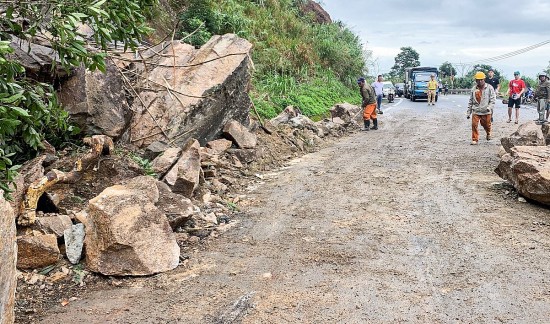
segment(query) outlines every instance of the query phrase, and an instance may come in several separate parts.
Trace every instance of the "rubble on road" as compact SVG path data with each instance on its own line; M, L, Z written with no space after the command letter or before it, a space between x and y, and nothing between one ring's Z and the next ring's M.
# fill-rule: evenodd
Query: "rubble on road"
M499 154L501 159L499 164L495 171L500 177L510 182L519 194L527 198L545 205L550 205L550 147L547 142L550 126L546 125L538 125L534 122L529 122L520 126L516 132L509 136L501 139L502 144L505 151Z
M516 146L546 146L546 139L543 133L541 126L536 124L533 120L530 122L526 123L519 126L518 130L509 136L501 138L501 143L507 153L511 153L511 149Z
M511 149L509 153L503 156L495 172L504 179L509 181L520 194L525 197L546 205L550 205L550 146L516 146Z

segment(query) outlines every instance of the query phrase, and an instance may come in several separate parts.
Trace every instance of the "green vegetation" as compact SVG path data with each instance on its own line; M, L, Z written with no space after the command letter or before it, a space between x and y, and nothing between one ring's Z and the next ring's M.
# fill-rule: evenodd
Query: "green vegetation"
M187 37L186 41L198 46L202 45L214 34L234 33L254 43L253 59L256 70L253 77L252 99L261 115L266 118L274 117L288 105L296 106L309 116L318 117L324 115L333 104L344 101L359 103L359 98L354 87L356 78L366 73L363 47L358 37L341 23L315 24L311 16L300 11L302 0L256 0L240 1L186 0L173 5L187 8L180 16L181 28L178 36Z
M69 125L67 113L59 106L53 87L28 78L21 63L13 58L12 37L27 40L38 39L47 43L58 55L59 63L63 68L68 69L82 64L90 70L105 70L105 58L108 47L118 43L130 48L136 48L143 36L151 31L146 25L146 14L151 7L157 4L157 0L46 0L42 1L6 1L2 6L0 41L0 117L0 189L5 190L5 196L9 198L9 186L13 181L17 168L16 164L35 155L45 139L55 146L65 143L71 135L78 133L78 129ZM93 37L88 37L79 31L79 27L84 24L93 30Z

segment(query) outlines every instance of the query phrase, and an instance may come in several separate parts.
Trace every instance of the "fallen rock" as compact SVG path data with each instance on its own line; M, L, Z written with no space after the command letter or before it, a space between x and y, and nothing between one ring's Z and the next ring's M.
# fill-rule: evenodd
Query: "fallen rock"
M544 123L546 124L543 124L541 129L543 133L543 137L544 135L546 145L550 145L550 124L548 123Z
M86 250L87 265L91 270L106 275L129 276L138 276L149 275L170 270L178 266L180 251L173 232L164 213L155 206L159 198L159 191L156 180L149 177L138 177L125 186L119 185L107 188L98 196L89 202L85 242ZM155 181L152 185L149 179Z
M223 133L226 137L236 144L238 148L245 149L250 149L255 148L257 144L257 140L256 135L252 133L245 127L237 121L232 120L224 126Z
M160 155L169 148L168 144L164 142L160 141L156 141L147 146L144 153L144 158L148 159L148 160L152 161Z
M201 170L200 151L200 143L196 140L189 140L187 144L182 148L182 152L180 157L176 164L172 168L165 176L163 180L169 185L173 192L177 193L190 198L199 184Z
M228 140L224 139L219 139L217 140L211 141L206 144L208 148L212 149L213 150L218 154L224 153L224 152L232 147L232 142Z
M58 238L64 235L65 230L70 229L73 224L71 218L66 215L53 215L55 216L38 217L36 221L37 227L38 229L46 234L54 234Z
M21 269L38 269L57 263L60 256L60 252L58 247L56 234L45 234L44 235L28 236L22 236L17 238L18 256L17 267Z
M191 200L178 194L174 194L166 184L160 181L156 184L159 191L159 200L156 204L157 208L163 212L168 220L171 228L175 230L179 227L183 226L197 211L197 207L193 205Z
M65 230L64 234L64 238L66 251L66 255L69 261L73 264L78 264L81 258L84 244L85 236L85 228L84 224L78 224L72 225L70 229Z
M510 182L522 196L528 198L546 205L550 205L550 146L516 146L511 149L509 153L503 156L495 172L502 178Z
M151 165L154 172L161 178L172 168L177 161L180 156L181 148L167 148L164 152L154 159Z
M352 105L348 103L344 103L342 104L338 104L334 106L330 109L331 118L334 122L334 118L339 118L345 123L350 123L353 121L359 121L363 118L359 113L361 109L359 106Z
M229 149L228 153L235 156L241 163L248 164L253 162L257 160L262 157L261 156L260 151L257 149Z
M507 153L511 153L511 148L518 146L542 146L546 145L546 139L543 133L541 126L537 124L533 121L525 123L519 126L518 130L509 136L501 138L501 143Z
M18 174L14 182L15 186L13 186L14 192L12 195L13 199L10 203L17 217L23 210L23 200L29 185L29 184L33 183L44 176L44 168L43 163L47 156L45 155L41 155L34 159L23 164L21 168L18 170Z
M303 129L308 129L317 132L317 128L315 124L311 119L306 116L302 115L298 116L290 119L289 122L290 126L294 128Z
M47 81L53 82L53 75L60 77L65 77L68 71L63 68L56 52L51 48L35 43L31 43L25 40L16 37L12 35L10 46L14 51L9 57L18 61L25 69L26 74L31 78L42 82ZM55 69L55 73L52 73L52 67ZM55 62L55 66L51 65Z
M285 124L289 122L290 120L291 119L300 115L301 115L301 111L299 109L292 106L288 106L277 116L269 121L275 127L281 124Z
M193 137L202 144L219 137L222 127L230 120L235 120L248 125L249 111L252 105L248 94L250 83L250 71L251 63L250 54L253 44L231 33L223 36L215 36L198 50L193 46L175 41L164 49L162 54L166 54L154 69L148 70L147 77L150 81L149 90L145 90L140 93L144 105L136 99L132 107L136 113L131 122L132 126L129 130L133 143L139 147L144 147L155 141L164 140L181 145ZM171 56L176 52L176 57Z
M107 135L114 138L118 138L128 127L132 113L127 102L123 79L116 67L111 63L107 63L106 72L96 71L92 72L82 67L78 68L73 76L63 83L58 93L58 97L64 108L70 115L72 121L79 125L83 132L88 135Z
M0 189L0 279L0 324L10 324L14 322L15 291L17 282L17 273L16 269L17 259L17 254L15 218L14 212L10 205L3 197L3 191Z

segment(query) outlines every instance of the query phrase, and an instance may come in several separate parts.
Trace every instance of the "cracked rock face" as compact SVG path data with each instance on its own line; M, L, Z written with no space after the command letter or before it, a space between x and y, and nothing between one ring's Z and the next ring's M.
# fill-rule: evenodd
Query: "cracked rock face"
M162 58L157 67L146 73L149 81L148 89L140 92L141 100L135 100L131 109L136 111L128 131L131 142L140 147L146 147L155 141L168 141L180 146L193 137L203 145L219 136L224 125L232 119L245 124L249 124L248 113L252 104L248 95L250 84L250 69L251 63L249 55L253 44L233 34L215 36L206 44L197 50L191 45L175 42L164 50L168 57ZM176 53L176 57L172 58L172 53Z
M0 269L0 324L4 324L13 323L14 319L15 287L16 289L16 267L17 253L16 240L15 217L14 213L10 205L4 200L2 191L0 189L0 260L1 264Z
M137 177L125 185L118 185L107 188L98 196L89 202L85 241L87 264L92 271L106 275L129 276L138 276L149 275L166 271L176 268L179 262L180 249L165 214L155 206L159 199L159 191L156 180L151 177Z

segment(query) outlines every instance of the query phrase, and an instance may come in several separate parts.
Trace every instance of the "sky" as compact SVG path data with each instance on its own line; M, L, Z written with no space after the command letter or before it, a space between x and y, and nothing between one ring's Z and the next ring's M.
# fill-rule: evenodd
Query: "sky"
M520 1L498 0L442 0L438 1L416 0L321 0L320 3L331 16L334 21L341 21L360 36L366 49L372 51L374 64L369 67L371 75L388 73L401 47L410 46L419 53L422 66L439 66L446 61L454 63L468 63L512 52L550 39L550 0L526 0ZM503 60L489 63L510 80L517 69L524 75L535 77L540 72L548 67L550 59L550 43L529 52ZM460 76L463 69L460 65L455 65Z

